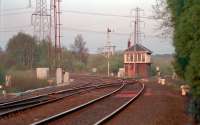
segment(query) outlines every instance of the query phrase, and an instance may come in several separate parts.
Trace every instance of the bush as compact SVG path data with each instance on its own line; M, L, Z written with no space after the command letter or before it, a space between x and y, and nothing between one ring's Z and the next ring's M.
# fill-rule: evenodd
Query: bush
M27 90L40 88L43 87L48 86L48 81L46 80L38 80L36 77L35 73L32 71L10 71L9 74L11 74L12 78L11 79L11 85L8 89L9 92L22 92Z
M5 72L3 68L2 67L1 65L0 67L0 84L4 83L5 81Z
M196 122L200 122L200 98L196 98L192 97L190 100L189 107L189 113L191 113Z
M152 64L150 70L150 75L152 76L156 76L157 75L156 66Z
M192 96L189 108L190 108L190 113L194 116L195 120L200 122L200 69L199 71L200 67L200 57L199 59L200 55L200 49L199 51L200 45L198 46L196 46L198 47L194 49L190 57L190 62L188 66L186 71L188 72L185 73L185 77L191 88L191 94Z

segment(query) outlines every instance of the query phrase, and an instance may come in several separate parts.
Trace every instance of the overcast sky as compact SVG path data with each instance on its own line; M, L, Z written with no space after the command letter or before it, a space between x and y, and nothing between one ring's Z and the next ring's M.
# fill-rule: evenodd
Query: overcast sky
M74 38L77 34L82 34L83 38L87 42L87 46L92 53L97 52L97 48L102 48L106 41L106 28L109 27L114 31L113 35L111 32L111 42L115 45L117 50L124 50L127 46L127 41L130 35L125 35L124 33L129 34L131 30L130 25L130 19L128 18L120 17L91 15L72 13L67 13L66 11L71 10L75 11L88 12L101 13L121 15L130 15L130 10L139 7L144 10L141 15L147 17L152 16L153 14L152 5L154 5L156 0L62 0L61 6L62 12L61 18L62 28L62 45L69 48L70 44L73 44ZM29 0L1 0L0 23L0 46L5 47L8 40L11 37L19 31L22 31L33 34L33 28L31 25L31 14L33 13L35 6L35 0L31 0L32 2L32 7L28 8L29 4ZM172 45L172 41L170 38L166 39L162 38L157 38L156 35L160 32L156 30L158 22L150 19L142 18L142 20L145 22L141 24L141 31L146 35L142 39L141 44L152 50L156 54L164 54L173 53L174 49ZM83 31L75 30L75 29L80 29ZM88 32L90 31L98 31L96 32ZM115 34L117 33L122 33L124 34ZM19 12L21 14L15 14ZM1 32L6 31L8 32Z

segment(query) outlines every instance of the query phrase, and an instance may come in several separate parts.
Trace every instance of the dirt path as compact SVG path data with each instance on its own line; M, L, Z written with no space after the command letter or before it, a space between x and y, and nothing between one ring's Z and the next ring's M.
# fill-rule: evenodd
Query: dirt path
M110 125L192 125L189 116L186 115L186 98L180 96L179 92L172 89L172 88L164 86L159 85L156 83L146 83L146 89L144 93L137 101L132 103L128 108L123 111L113 119L107 123L105 124Z

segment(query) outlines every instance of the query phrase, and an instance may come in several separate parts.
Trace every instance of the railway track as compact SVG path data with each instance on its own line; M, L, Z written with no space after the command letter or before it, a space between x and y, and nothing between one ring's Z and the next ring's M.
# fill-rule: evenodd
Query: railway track
M144 84L139 83L133 84L128 84L124 82L123 82L121 86L117 89L107 94L83 104L73 108L44 119L33 123L30 125L35 125L52 124L52 125L56 124L63 125L61 124L78 125L94 125L92 124L98 125L103 123L110 119L115 115L140 96L144 89ZM124 96L123 98L123 94L124 92Z
M96 89L112 86L116 86L120 84L93 84L89 83L86 85L81 86L77 87L74 87L70 89L60 91L51 93L50 94L46 94L33 97L26 99L10 102L5 103L1 104L0 105L0 118L4 117L5 116L9 116L11 114L25 110L29 109L42 105L49 103L50 103L61 100L61 99L72 96L76 94L80 94L86 92Z
M50 86L43 88L33 90L25 91L27 92L18 93L17 95L2 97L0 99L0 104L12 102L22 100L28 99L29 98L39 96L37 95L49 94L54 92L63 90L75 87L82 85L87 85L89 83L107 83L111 82L111 83L119 81L121 79L112 79L107 77L101 77L86 75L77 75L73 74L69 77L74 80L69 84L71 85L63 86Z

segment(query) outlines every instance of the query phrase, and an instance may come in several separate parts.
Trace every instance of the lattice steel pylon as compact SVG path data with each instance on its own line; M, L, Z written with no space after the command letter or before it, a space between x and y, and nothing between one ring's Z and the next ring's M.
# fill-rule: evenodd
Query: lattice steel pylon
M50 21L51 15L48 8L47 4L47 0L36 0L36 7L35 11L32 15L32 24L34 27L34 34L39 40L43 40L48 38L50 34L51 26Z
M132 29L131 33L130 38L131 36L130 41L131 42L133 42L134 49L134 53L136 53L136 44L140 44L141 40L141 29L140 25L141 19L141 13L139 13L143 10L137 7L136 9L132 9L130 12L131 22L131 31ZM137 66L135 62L134 63L134 70L133 68L134 74L138 73L136 72ZM134 59L135 57L137 55L134 55ZM135 11L135 16L134 14Z
M142 9L138 8L134 9L133 8L130 12L131 16L130 14L131 20L131 31L132 29L130 37L131 42L133 42L133 45L138 44L140 44L141 40L141 33L142 35L140 23L142 22L141 19L141 13L139 12L143 11Z

